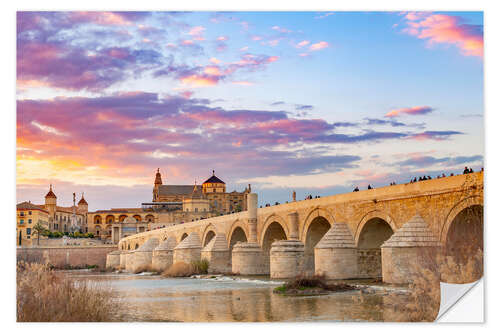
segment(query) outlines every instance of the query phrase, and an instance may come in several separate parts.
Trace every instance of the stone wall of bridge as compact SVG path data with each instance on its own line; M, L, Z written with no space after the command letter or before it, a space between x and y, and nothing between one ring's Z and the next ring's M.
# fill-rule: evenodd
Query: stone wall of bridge
M16 258L17 262L22 261L32 263L48 264L58 268L68 268L73 267L84 268L88 266L96 265L100 268L106 268L106 261L107 255L118 248L114 245L105 245L103 246L89 246L43 247L32 247L34 248L18 247L16 250Z
M270 255L273 242L281 240L298 240L304 244L301 269L305 271L314 271L314 248L334 223L345 223L353 239L357 254L358 277L381 277L381 245L415 215L421 216L432 234L446 247L448 235L455 219L468 207L480 207L482 213L483 199L483 172L471 174L442 178L336 195L321 198L299 201L257 209L254 202L254 213L249 205L248 211L168 227L138 234L122 239L117 246L121 250L135 250L150 238L157 238L160 243L172 236L178 244L191 233L196 232L199 236L202 248L207 244L209 239L216 234L224 235L230 253L237 241L256 243L262 251L257 255L263 258L264 271L270 272ZM250 217L255 214L256 218Z

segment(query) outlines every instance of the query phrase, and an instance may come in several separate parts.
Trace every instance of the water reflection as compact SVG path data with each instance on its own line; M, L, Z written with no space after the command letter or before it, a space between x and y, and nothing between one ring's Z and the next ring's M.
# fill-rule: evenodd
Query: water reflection
M390 321L383 309L385 296L374 294L363 294L359 291L344 292L329 295L290 297L273 294L272 291L277 282L265 281L235 281L231 280L219 281L196 279L170 279L153 276L146 276L123 274L96 274L79 272L70 274L75 278L88 280L109 286L117 292L121 305L113 315L117 321L174 321L197 322L230 322L234 321L253 322L292 321Z

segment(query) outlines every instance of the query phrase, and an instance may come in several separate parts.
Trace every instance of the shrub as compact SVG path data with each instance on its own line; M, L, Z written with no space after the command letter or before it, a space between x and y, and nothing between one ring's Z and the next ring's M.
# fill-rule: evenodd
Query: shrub
M17 265L17 322L87 322L94 321L99 322L112 320L111 313L119 304L114 301L112 292L105 288L101 288L84 281L73 281L62 273L51 270L50 266L39 264L27 264L22 262Z
M191 266L193 267L194 274L206 274L208 273L209 261L206 259L200 259L202 260L198 260L191 262Z
M287 289L296 289L313 288L317 288L328 289L328 285L327 285L325 277L322 275L307 276L303 275L300 275L285 283L284 286Z

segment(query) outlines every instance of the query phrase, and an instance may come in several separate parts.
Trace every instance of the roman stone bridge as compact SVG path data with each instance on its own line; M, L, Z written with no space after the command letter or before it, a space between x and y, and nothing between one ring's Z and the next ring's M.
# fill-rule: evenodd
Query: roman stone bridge
M444 250L447 255L453 255L460 244L467 243L482 249L483 231L483 172L467 174L336 195L261 208L257 209L257 194L251 193L248 197L248 211L176 225L137 234L121 239L118 245L119 250L108 255L108 266L135 271L152 265L153 269L162 270L179 261L189 262L203 258L209 260L211 272L246 274L269 274L275 278L287 278L302 274L320 273L334 279L383 277L384 281L396 283L408 282L411 263L419 260L419 248L435 248Z

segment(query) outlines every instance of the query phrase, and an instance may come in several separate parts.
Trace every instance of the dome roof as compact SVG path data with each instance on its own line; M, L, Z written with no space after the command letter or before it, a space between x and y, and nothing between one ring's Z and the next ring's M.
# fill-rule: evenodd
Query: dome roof
M52 190L52 186L50 183L50 188L48 193L45 196L45 198L57 198L57 197Z
M213 175L202 184L215 183L226 184L216 176L215 177L215 172L213 169Z
M82 192L82 197L78 203L78 205L79 205L83 204L88 205L88 204L84 198L84 196Z

